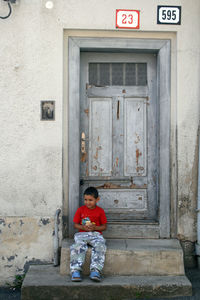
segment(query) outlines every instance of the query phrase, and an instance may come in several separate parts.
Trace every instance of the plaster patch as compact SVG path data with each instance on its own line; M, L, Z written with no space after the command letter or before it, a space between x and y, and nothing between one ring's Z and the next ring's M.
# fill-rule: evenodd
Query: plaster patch
M0 219L0 225L6 226L5 221L4 219Z
M6 258L8 259L6 260L11 261L15 259L15 256L11 256Z
M41 218L40 220L43 225L46 225L50 223L50 222L49 218L44 219L46 218Z
M51 263L53 262L53 238L52 236L54 224L54 217L47 217L43 218L39 217L6 217L3 222L1 222L0 226L2 233L0 236L1 251L0 268L2 271L0 275L0 284L3 285L7 282L13 282L13 277L21 272L23 274L27 269L28 265L32 264Z

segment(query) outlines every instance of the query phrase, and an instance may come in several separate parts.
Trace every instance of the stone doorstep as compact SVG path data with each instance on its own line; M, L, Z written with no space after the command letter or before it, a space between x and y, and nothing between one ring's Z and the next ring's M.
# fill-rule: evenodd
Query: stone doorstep
M35 265L30 267L27 273L22 286L21 299L24 300L64 300L68 299L85 300L130 300L142 298L159 297L167 297L192 296L192 287L190 282L186 276L105 276L101 283L92 282L88 277L84 276L82 282L71 282L70 276L64 276L59 274L59 267L55 267L51 265Z
M183 252L179 241L175 239L113 239L111 240L106 240L107 248L105 264L103 272L106 275L176 275L185 275L183 257ZM69 265L70 255L70 246L74 241L70 239L65 239L62 244L60 270L61 275L69 275L70 273ZM87 251L85 263L83 269L83 274L88 275L89 273L90 258L91 254L91 248Z

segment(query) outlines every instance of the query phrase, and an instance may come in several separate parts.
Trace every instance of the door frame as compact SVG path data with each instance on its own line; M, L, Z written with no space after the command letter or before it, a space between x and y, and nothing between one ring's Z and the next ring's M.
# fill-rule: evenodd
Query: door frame
M69 37L68 62L69 86L68 95L69 97L68 112L68 197L69 201L68 206L68 233L70 237L74 234L73 217L79 205L80 193L79 195L80 175L80 51L101 52L130 52L155 53L157 56L157 93L159 108L158 106L159 118L159 138L158 136L159 157L158 161L159 165L159 185L158 192L159 226L160 238L170 238L170 51L171 47L169 39L151 39L107 38Z

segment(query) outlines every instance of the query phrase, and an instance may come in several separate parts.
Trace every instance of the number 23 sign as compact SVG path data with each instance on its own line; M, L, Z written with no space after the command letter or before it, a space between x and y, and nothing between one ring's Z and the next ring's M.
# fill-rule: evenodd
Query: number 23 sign
M136 10L125 10L117 9L116 12L116 28L134 29L139 29L140 23L140 11Z

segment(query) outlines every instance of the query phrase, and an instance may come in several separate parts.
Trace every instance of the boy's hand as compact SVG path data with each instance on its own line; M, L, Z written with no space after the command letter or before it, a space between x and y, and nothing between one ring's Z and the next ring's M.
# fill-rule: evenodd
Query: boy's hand
M88 223L87 225L83 225L76 223L75 222L74 227L79 230L83 230L88 232L95 231L102 231L106 230L107 226L108 225L104 224L97 226L96 225L92 223Z
M91 223L89 224L88 224L84 226L84 230L88 232L93 231L95 231L96 225L92 223Z
M92 223L91 222L88 226L88 228L91 230L89 231L94 231L96 227L96 225Z

